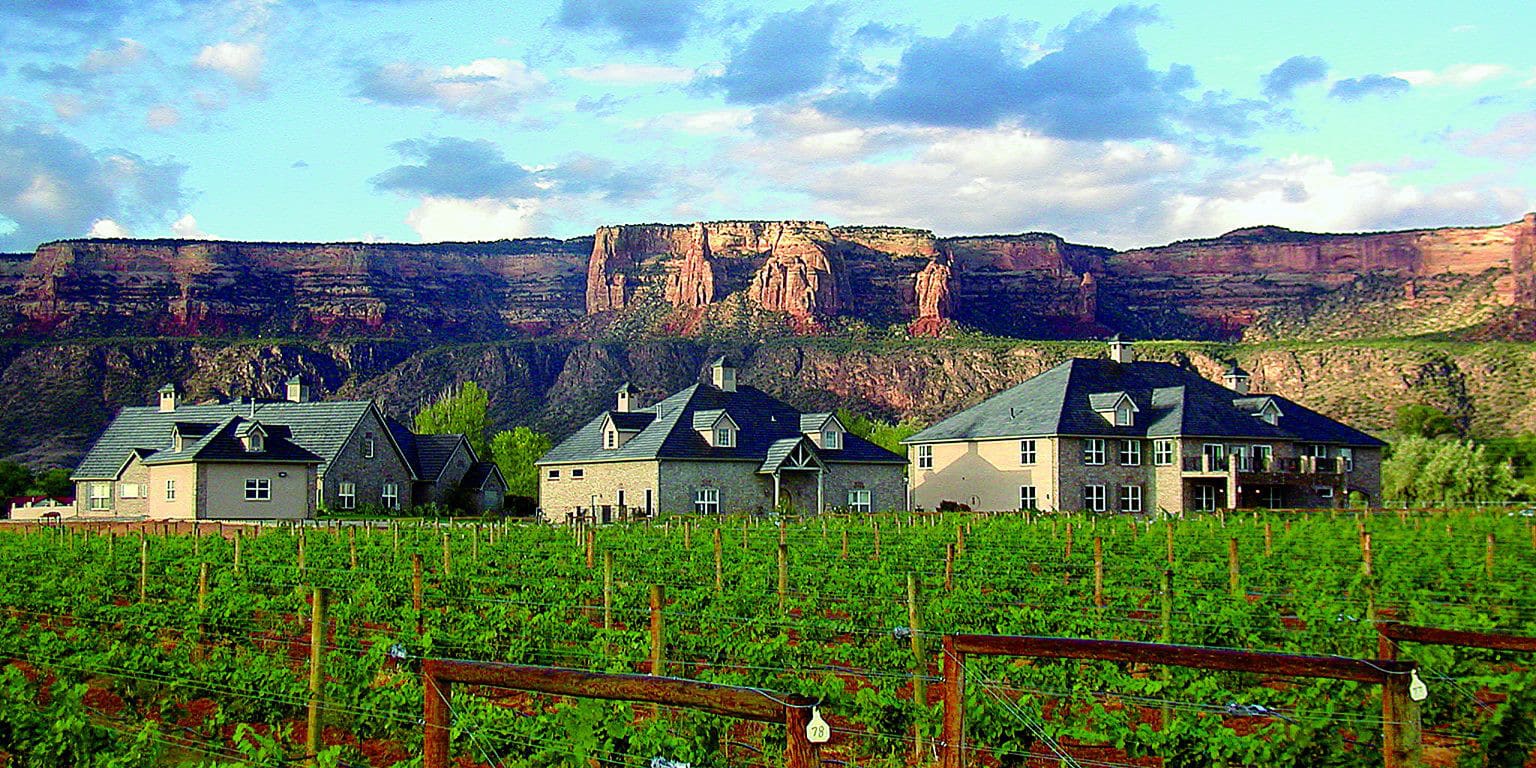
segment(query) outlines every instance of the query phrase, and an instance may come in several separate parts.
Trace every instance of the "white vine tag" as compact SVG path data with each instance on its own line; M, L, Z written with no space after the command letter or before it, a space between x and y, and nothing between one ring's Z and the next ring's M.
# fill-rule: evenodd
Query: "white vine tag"
M826 721L822 718L818 708L813 708L812 717L806 728L806 735L808 740L812 743L819 744L828 742L830 738L830 727Z
M1427 699L1428 695L1428 690L1426 684L1420 679L1417 670L1410 671L1411 678L1409 688L1409 696L1412 701L1421 702Z

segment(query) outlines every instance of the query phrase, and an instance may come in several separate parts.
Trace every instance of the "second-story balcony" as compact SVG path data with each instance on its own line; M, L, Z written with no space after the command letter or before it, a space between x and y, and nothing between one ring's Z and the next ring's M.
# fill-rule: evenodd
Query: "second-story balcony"
M1307 456L1297 457L1260 457L1241 455L1204 455L1184 457L1182 467L1184 474L1207 475L1225 475L1235 470L1239 475L1266 475L1277 476L1332 474L1341 474L1344 470L1342 459Z

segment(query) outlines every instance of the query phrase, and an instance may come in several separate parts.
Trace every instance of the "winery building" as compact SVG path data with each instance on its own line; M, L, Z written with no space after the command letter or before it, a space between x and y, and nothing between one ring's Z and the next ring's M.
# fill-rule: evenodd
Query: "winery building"
M1344 504L1351 492L1379 502L1383 441L1279 396L1249 392L1250 375L1232 364L1219 384L1170 363L1135 361L1130 344L1112 339L1109 359L1072 359L907 438L912 505L929 510L952 504L979 510L1026 509L1133 513L1231 508L1335 507Z

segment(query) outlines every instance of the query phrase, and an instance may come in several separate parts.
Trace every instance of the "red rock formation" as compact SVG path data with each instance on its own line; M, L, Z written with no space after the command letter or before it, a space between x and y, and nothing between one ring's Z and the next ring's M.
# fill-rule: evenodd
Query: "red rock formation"
M915 276L915 291L917 307L917 317L909 326L909 333L914 336L939 336L949 327L951 314L951 268L945 260L935 259Z
M1077 319L1081 322L1087 324L1096 323L1098 302L1097 284L1092 272L1085 272L1080 281L1077 296Z

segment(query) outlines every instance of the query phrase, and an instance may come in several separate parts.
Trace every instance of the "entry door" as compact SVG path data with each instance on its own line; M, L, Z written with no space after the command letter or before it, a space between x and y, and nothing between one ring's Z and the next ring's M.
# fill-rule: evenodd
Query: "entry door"
M625 508L626 504L626 493L624 489L617 489L615 501L617 507L621 509Z
M1207 461L1206 463L1209 471L1225 471L1226 446L1223 444L1214 444L1208 443L1203 445L1203 454Z
M653 512L653 489L646 489L644 493L644 508L647 516L651 516Z

